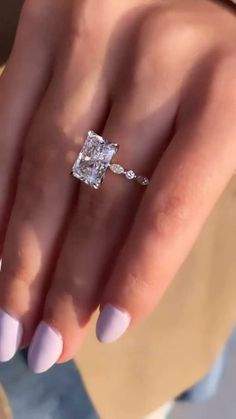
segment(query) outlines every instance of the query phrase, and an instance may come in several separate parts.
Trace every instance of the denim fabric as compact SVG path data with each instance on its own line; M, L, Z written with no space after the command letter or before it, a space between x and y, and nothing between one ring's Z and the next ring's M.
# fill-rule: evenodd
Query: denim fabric
M186 401L199 402L206 401L214 397L217 392L221 377L224 370L225 363L226 357L226 351L224 351L219 357L207 375L199 382L191 388L185 392L179 397L178 397L177 401Z
M7 394L12 410L14 419L99 419L87 394L78 371L73 362L55 366L45 373L37 375L32 373L29 369L26 362L26 351L18 353L13 360L7 363L0 364L0 380Z

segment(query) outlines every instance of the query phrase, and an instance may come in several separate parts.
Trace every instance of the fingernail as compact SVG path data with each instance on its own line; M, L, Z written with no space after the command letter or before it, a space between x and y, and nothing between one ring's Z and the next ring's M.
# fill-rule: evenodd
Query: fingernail
M36 330L29 348L28 355L28 364L32 371L36 373L41 373L46 371L50 368L56 363L60 356L62 352L63 347L63 343L62 336L49 326L46 322L42 321L38 326Z
M116 341L127 329L130 323L131 318L128 312L119 309L111 304L106 304L103 308L99 316L96 327L96 333L98 340L104 343L110 343Z
M23 328L20 322L16 319L11 316L6 312L0 309L0 362L4 362L8 361L13 358L15 354L19 348L21 341L23 333Z

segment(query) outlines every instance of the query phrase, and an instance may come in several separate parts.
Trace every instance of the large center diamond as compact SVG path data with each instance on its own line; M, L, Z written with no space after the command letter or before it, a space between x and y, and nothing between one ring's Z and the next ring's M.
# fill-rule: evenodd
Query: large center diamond
M87 137L79 155L72 169L72 174L77 178L89 185L97 189L101 184L104 178L107 169L113 157L118 150L118 146L105 140L94 132L89 130Z

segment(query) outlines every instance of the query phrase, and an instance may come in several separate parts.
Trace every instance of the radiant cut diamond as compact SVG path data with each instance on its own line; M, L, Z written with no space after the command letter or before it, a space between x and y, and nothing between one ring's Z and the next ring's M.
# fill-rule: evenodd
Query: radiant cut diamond
M92 131L89 131L87 137L79 155L73 166L72 170L72 174L77 178L89 185L97 189L101 184L105 175L106 171L109 166L112 159L118 150L118 146L103 139L103 138Z
M118 174L124 174L125 170L124 169L121 165L114 163L113 164L109 164L111 165L109 166L112 172Z

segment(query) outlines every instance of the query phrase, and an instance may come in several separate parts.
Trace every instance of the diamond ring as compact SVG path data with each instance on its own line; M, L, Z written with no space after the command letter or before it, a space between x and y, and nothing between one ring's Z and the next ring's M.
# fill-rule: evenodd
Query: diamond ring
M107 170L109 169L116 174L123 175L126 179L135 181L143 186L148 186L149 182L148 178L144 176L138 175L132 170L126 170L124 167L117 163L112 163L113 158L117 152L119 147L117 144L111 143L106 140L101 136L100 136L93 131L88 131L87 137L81 150L72 168L72 175L93 188L97 189L101 186Z

